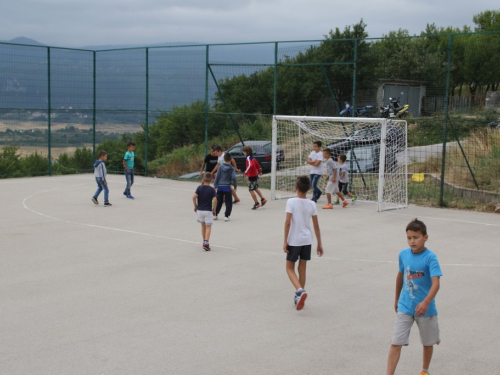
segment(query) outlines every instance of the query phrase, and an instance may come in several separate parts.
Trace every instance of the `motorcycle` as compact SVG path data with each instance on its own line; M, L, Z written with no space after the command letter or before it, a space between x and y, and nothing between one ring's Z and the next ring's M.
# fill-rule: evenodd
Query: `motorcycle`
M397 117L402 118L408 115L409 108L409 104L404 104L406 105L401 106L399 102L399 99L393 98L389 98L389 103L388 105L384 107L380 107L380 116L383 118L392 118Z
M355 108L355 117L373 117L373 115L371 111L374 107L370 105L367 105L361 108ZM345 102L345 109L340 112L340 116L343 117L352 117L352 108L349 102Z

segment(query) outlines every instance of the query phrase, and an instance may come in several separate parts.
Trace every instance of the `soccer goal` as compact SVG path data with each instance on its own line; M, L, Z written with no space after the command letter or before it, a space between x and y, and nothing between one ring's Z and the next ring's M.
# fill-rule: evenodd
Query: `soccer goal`
M357 200L377 203L377 211L403 208L407 207L407 121L378 118L350 118L295 116L273 116L272 133L272 141L273 155L279 155L272 160L271 190L271 199L281 199L296 196L295 189L296 178L300 175L309 175L310 167L306 162L315 141L322 141L322 149L329 148L335 161L340 154L346 155L346 162L349 172L349 190L356 196ZM323 190L328 179L322 177L319 187Z

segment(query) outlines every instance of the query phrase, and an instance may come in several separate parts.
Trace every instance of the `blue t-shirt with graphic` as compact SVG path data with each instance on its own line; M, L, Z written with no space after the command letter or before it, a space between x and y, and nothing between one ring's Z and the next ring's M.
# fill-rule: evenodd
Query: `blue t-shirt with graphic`
M415 315L415 309L417 305L425 299L431 289L432 283L431 277L440 277L442 274L437 257L434 253L427 248L420 253L414 254L409 247L401 251L399 255L399 270L403 275L403 287L398 302L398 311L410 315ZM427 312L424 316L433 316L437 315L437 311L434 298L429 305Z
M131 169L135 168L134 167L134 152L128 151L127 151L124 156L124 159L128 168Z

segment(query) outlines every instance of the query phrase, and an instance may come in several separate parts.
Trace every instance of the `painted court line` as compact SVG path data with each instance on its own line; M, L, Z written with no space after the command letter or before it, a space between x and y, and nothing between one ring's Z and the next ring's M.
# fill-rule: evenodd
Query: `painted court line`
M23 207L33 213L49 219L70 224L83 226L87 227L120 232L143 236L147 236L157 238L186 243L195 244L199 244L199 241L194 241L171 237L164 236L118 228L108 227L85 223L76 222L55 217L34 210L27 205L27 201L35 196L52 191L86 185L84 184L77 184L73 185L61 186L60 187L44 190L34 193L24 198L22 202ZM397 264L398 262L393 261L373 260L350 258L338 258L325 256L324 259L348 262L378 263L387 264ZM249 252L278 256L282 257L283 253L270 252L257 250L255 251L249 251L246 249L231 247L216 245L210 245L215 248L216 248ZM461 264L440 264L443 266L477 267L500 267L500 265L493 264L489 265Z

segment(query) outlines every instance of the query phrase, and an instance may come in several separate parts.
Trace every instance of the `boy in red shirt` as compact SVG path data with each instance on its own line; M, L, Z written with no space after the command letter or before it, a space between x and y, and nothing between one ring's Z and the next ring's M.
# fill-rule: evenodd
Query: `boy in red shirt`
M254 205L251 209L255 210L260 207L265 205L267 201L263 196L258 186L258 176L263 174L260 165L257 160L253 156L253 151L251 146L243 146L243 152L246 157L246 168L244 174L248 177L249 185L249 191L254 201ZM261 203L259 203L256 194L257 193L261 199Z

